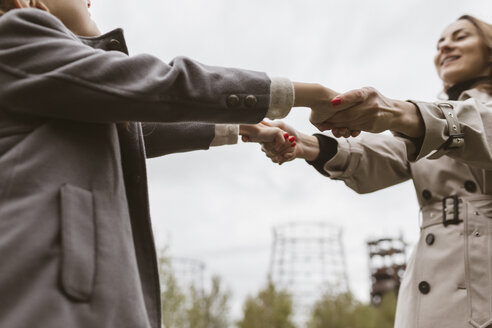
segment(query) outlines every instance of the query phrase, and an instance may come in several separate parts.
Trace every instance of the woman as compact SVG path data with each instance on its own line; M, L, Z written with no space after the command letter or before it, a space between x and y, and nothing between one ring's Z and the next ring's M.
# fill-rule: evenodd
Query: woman
M489 327L492 323L492 142L492 26L470 16L463 16L444 30L438 42L434 63L450 100L432 103L394 100L385 97L372 88L354 90L338 96L332 102L339 111L330 117L312 117L312 121L321 129L332 129L336 137L357 135L359 130L373 132L392 131L395 136L370 134L354 139L335 139L325 135L309 136L296 131L282 123L273 123L297 137L297 146L293 155L287 156L273 150L269 144L264 145L264 150L273 161L281 163L294 158L304 158L325 176L345 182L347 186L360 193L368 193L412 178L422 213L421 236L410 260L400 289L395 328L436 328Z
M178 57L169 65L150 55L128 56L125 40L120 29L101 35L88 10L90 0L0 0L0 10L5 13L0 17L0 257L2 265L0 272L0 327L81 327L160 328L160 296L156 257L148 205L145 164L145 158L177 151L205 148L230 133L212 124L173 123L196 121L220 123L256 123L266 116L278 118L287 114L293 105L326 109L333 94L316 84L291 84L287 79L271 79L264 73L228 68L206 66L186 58ZM252 127L242 126L242 132L252 140L276 138L279 147L285 147L282 132L257 125Z

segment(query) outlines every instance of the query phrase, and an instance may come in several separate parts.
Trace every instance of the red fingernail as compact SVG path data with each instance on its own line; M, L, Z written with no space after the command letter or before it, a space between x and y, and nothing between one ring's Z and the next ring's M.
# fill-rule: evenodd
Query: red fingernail
M341 98L333 98L331 102L333 106L337 106L341 104Z
M294 142L290 145L293 147L297 146L296 145L296 142Z
M289 134L288 133L284 133L283 136L286 140L289 138Z
M297 139L293 136L292 136L287 139L291 142L293 142Z

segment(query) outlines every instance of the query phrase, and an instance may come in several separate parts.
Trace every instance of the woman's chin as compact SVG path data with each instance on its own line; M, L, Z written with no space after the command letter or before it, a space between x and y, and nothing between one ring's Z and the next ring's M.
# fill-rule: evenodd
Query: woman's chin
M454 70L450 68L445 71L441 73L441 78L443 81L445 85L447 85L451 86L461 82L463 82L471 79L475 77L471 75L466 73L461 70Z

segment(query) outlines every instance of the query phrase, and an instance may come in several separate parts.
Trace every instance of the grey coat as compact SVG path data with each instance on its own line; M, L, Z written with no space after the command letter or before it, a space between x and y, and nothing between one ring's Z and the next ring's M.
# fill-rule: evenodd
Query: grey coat
M339 139L338 153L324 165L324 170L333 179L343 180L349 187L360 193L367 193L393 185L409 179L413 180L421 210L421 235L410 259L400 288L396 318L395 328L434 328L438 327L455 328L484 328L492 325L492 96L475 89L462 93L460 101L416 102L425 123L425 136L420 140L382 135L367 134L361 139Z
M160 297L156 257L148 206L145 158L177 151L207 148L213 138L214 124L191 124L171 125L161 123L195 121L256 123L264 117L270 101L270 79L263 73L206 66L186 58L177 58L169 65L150 55L128 56L122 31L118 29L97 38L80 38L73 34L54 16L36 9L21 9L8 12L0 18L0 261L0 327L143 328L160 327ZM167 143L178 132L181 144ZM254 96L255 103L241 101L248 95ZM130 122L128 129L115 123ZM143 125L135 122L155 122Z

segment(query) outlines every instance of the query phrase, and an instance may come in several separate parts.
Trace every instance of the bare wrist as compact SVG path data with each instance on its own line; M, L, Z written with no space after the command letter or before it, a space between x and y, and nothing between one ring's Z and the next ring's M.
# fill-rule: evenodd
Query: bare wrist
M300 139L297 144L298 149L297 154L297 158L302 158L309 161L314 161L318 156L320 151L318 139L314 136L299 133L298 139Z
M293 82L295 96L294 107L312 107L325 99L326 101L330 101L329 97L330 96L326 95L325 89L322 85L314 83Z
M256 125L244 124L240 124L239 127L239 134L242 135L247 135L253 133L251 132L255 132L259 129L258 128Z
M394 119L391 130L405 135L409 137L416 138L420 137L424 135L425 129L423 119L417 106L411 102L405 101L401 101L397 100L394 105L395 113Z

